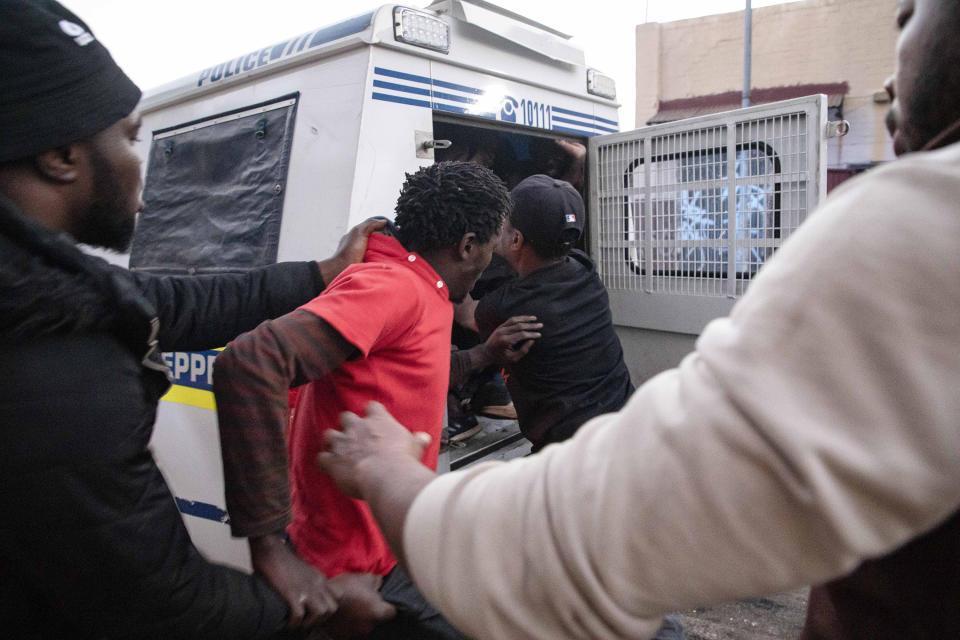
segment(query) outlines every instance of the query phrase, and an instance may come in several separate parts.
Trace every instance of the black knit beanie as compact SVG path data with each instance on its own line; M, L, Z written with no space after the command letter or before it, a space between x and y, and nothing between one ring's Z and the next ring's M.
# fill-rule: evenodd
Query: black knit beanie
M124 73L83 22L72 13L54 0L0 0L0 162L29 157L95 134L127 116L133 111L141 96L140 90Z

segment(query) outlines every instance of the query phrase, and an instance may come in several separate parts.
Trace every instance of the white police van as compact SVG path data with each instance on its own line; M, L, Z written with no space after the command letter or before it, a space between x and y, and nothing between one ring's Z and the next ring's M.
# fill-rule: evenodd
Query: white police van
M278 261L318 259L332 254L340 237L353 225L373 215L391 215L405 173L444 158L483 158L509 184L544 169L556 159L557 138L588 145L588 223L583 246L592 254L608 289L629 366L636 382L680 360L707 319L726 312L761 265L823 195L825 184L824 130L826 105L822 96L620 133L613 80L585 65L583 52L562 33L480 0L440 0L422 10L390 4L345 21L254 50L147 93L140 106L146 134L137 151L146 159L145 200L129 258L129 268L159 273L199 274L241 270ZM152 446L196 544L210 559L249 568L246 542L229 538L211 380L215 351L164 354L176 381L161 403Z

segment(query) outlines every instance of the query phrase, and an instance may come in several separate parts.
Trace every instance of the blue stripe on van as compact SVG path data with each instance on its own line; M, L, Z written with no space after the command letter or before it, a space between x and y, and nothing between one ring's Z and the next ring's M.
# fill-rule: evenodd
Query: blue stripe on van
M427 101L417 100L409 98L374 92L372 95L372 99L398 103L429 108L431 107L431 103Z
M433 108L438 110L461 114L465 114L469 113L467 109L460 107L434 102L433 104Z
M613 129L596 124L563 118L555 116L553 118L553 122L557 122L574 125L589 127L603 131L612 133L619 132L615 129Z
M380 80L373 80L373 86L375 87L384 89L388 89L427 96L431 93L429 89L387 82Z
M381 67L374 67L374 75L378 75L421 83L452 90L459 91L476 95L484 95L483 90L465 85L434 79L428 77L394 70Z
M175 499L178 508L181 513L226 524L229 524L230 520L227 512L215 505L201 502L186 500L177 496Z
M432 97L431 101L421 100L388 94L374 91L371 96L373 99L461 114L468 114L483 118L497 120L497 113L471 113L469 109L437 101L442 100L465 104L475 104L479 101L472 97L437 91L431 92L424 88L374 79L373 87ZM561 126L564 124L590 128L605 132L615 133L619 130L610 128L594 123L601 122L617 127L617 122L596 116L568 109L552 106L552 112L582 118L593 122L585 122L554 116L553 122L562 124L551 128L554 130L591 136L598 135L596 131ZM434 87L440 87L475 95L484 95L484 91L477 88L390 69L382 67L374 67L374 75L425 84Z
M554 110L560 113L573 116L589 119L593 119L596 117L591 114L589 114L572 110L559 107L554 107Z
M318 30L314 33L309 45L312 48L340 38L360 32L370 26L373 15L373 11L369 13L352 18Z
M433 95L435 98L471 104L478 102L476 99L442 92L434 92Z
M587 119L603 122L616 126L618 126L618 122L603 118L593 115L553 106L553 111L559 113Z
M430 78L423 76L416 75L393 70L387 69L380 67L375 67L373 72L377 75L381 75L389 77L407 80L427 84L431 84Z
M483 90L476 88L435 79L431 82L436 86L480 95L485 94Z
M387 94L373 92L372 99L428 108L460 114L466 114L487 119L497 119L497 114L490 112L472 112L467 108L436 102L431 102Z

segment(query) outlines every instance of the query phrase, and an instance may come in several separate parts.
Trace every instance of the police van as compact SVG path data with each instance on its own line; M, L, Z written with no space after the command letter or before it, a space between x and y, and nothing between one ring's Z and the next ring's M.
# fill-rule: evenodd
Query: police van
M567 35L481 0L439 0L423 10L393 4L223 61L146 94L140 106L145 134L137 150L146 159L145 208L139 219L127 266L154 273L197 274L238 271L279 261L318 259L332 254L340 237L353 225L375 214L390 217L406 172L442 159L482 159L510 185L557 162L558 139L587 146L587 227L582 241L606 284L628 365L636 383L680 361L707 320L726 313L757 271L825 194L826 101L818 96L620 133L614 81L585 64L584 54ZM195 543L210 559L249 569L246 541L230 539L211 382L216 351L163 354L174 375L174 386L161 401L152 446Z

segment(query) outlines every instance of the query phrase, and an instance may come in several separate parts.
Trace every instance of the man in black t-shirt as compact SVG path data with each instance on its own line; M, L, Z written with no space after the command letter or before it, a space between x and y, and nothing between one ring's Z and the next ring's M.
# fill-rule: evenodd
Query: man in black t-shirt
M532 442L534 452L548 444L568 439L584 422L600 414L620 410L634 390L624 362L621 345L613 327L608 296L588 255L571 248L583 230L585 208L578 192L568 183L542 174L525 178L512 191L513 211L504 224L498 252L519 276L476 302L473 314L480 336L485 339L506 320L515 316L534 316L542 326L540 339L522 345L530 351L521 359L508 365L507 385L516 408L521 431Z

